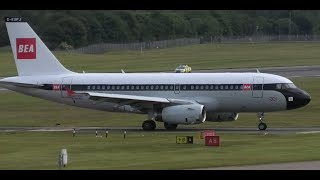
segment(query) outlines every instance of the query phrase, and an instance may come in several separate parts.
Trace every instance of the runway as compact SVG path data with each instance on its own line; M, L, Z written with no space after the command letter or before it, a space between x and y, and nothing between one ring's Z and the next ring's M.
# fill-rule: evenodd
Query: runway
M96 130L103 133L107 130L110 131L114 131L123 132L124 130L134 132L143 132L147 133L151 132L156 133L164 133L162 132L171 133L175 133L198 132L206 130L214 130L218 133L227 133L250 134L256 134L260 135L273 134L283 135L288 134L301 134L320 133L320 128L269 128L265 131L261 131L256 128L191 128L193 127L187 128L179 128L173 131L169 131L165 129L159 128L153 131L145 131L140 127L0 127L0 132L52 132L71 131L75 128L77 132L84 132L91 133L89 132L95 133Z
M194 70L193 72L205 73L224 72L257 72L257 69L262 73L267 73L274 74L282 76L289 78L298 77L320 77L320 66L295 66L293 67L276 67L258 68L248 68L232 69L228 69L208 70Z
M281 163L265 164L257 165L237 166L218 167L214 168L205 168L195 169L198 170L320 170L320 161L304 161L302 162L297 162Z

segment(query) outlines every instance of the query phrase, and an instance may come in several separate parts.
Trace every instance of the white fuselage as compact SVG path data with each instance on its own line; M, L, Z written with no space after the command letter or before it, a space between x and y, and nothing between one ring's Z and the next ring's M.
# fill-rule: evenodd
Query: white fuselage
M122 112L148 113L137 111L129 106L123 106L117 107L116 103L108 102L94 103L85 96L69 96L64 87L70 88L72 91L83 92L98 92L131 95L191 100L199 103L205 105L207 112L263 112L280 111L286 109L286 99L280 92L272 90L265 90L263 87L269 84L286 83L292 83L291 81L283 77L275 75L262 73L81 73L75 73L73 74L59 75L21 76L6 78L1 81L9 82L44 85L43 84L59 85L59 88L54 90L19 87L11 85L6 85L4 87L18 92L53 101L70 105L107 111ZM262 87L255 89L255 85L262 85ZM251 88L243 87L251 84Z

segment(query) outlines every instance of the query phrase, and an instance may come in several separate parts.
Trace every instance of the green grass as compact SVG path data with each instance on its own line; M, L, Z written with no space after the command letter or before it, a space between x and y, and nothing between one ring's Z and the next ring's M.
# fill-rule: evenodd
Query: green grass
M142 122L148 117L145 115L141 115L121 113L114 113L85 109L56 103L12 92L2 92L0 95L0 126L55 126L57 123L64 127L93 126L130 126L141 127ZM299 109L287 111L268 113L266 113L266 121L269 127L320 127L319 115L320 99L320 78L294 78L293 81L297 86L309 92L312 97L311 102L306 106ZM257 119L255 113L240 113L239 120L232 122L206 122L202 124L186 126L184 127L237 127L257 127ZM163 123L157 122L157 127L163 127Z
M73 71L80 72L84 71L89 72L120 72L120 69L124 69L127 72L165 71L172 71L180 64L188 64L194 69L210 69L229 68L250 67L259 68L263 67L280 66L313 65L320 65L319 56L320 58L320 43L268 43L264 44L206 44L155 50L147 50L142 53L140 51L114 52L99 55L57 52L55 54L62 64ZM0 76L11 76L17 74L10 47L0 48Z
M124 140L122 133L116 132L110 132L108 138L96 138L93 133L79 133L73 138L71 132L32 132L0 133L0 169L58 169L58 156L61 149L66 148L68 153L68 161L67 170L76 169L185 169L235 165L256 164L313 160L320 160L320 155L318 151L320 147L320 134L291 135L233 134L220 134L221 147L209 147L204 145L204 141L197 138L198 132L180 134L171 133L137 132L129 132ZM194 144L175 144L176 135L190 135L194 136Z
M192 135L197 138L197 132L180 134L165 132L128 132L125 141L121 133L111 131L108 138L95 138L94 134L80 133L73 139L71 132L20 132L0 133L0 169L58 169L57 161L59 152L63 148L67 148L69 157L69 163L66 169L184 169L235 165L256 164L312 160L320 160L318 151L320 134L289 135L220 134L221 142L221 147L205 147L203 141L196 138L193 145L175 145L175 135ZM269 44L231 44L199 45L167 49L149 50L143 53L137 52L117 52L98 55L59 53L55 53L62 64L74 71L81 72L119 72L123 68L126 72L147 71L172 71L180 64L188 64L194 69L210 69L248 67L287 66L306 65L319 65L320 43L273 43ZM67 106L11 92L1 92L0 97L0 126L54 126L58 123L65 127L94 126L136 126L141 127L141 123L147 119L145 115L126 114L103 112ZM272 113L265 115L269 127L320 127L319 114L320 78L295 78L294 83L310 93L312 97L311 103L305 107L295 110ZM207 122L191 127L256 127L256 114L242 113L237 121L217 123ZM12 56L11 49L7 48L0 48L0 76L9 76L17 74ZM162 123L157 123L157 127L163 127Z

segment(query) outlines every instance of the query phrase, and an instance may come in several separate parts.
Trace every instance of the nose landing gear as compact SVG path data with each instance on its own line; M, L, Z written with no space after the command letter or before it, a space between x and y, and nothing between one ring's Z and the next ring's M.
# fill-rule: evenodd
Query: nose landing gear
M260 113L257 113L257 115L259 119L258 129L261 130L266 130L267 129L267 125L264 121L264 112Z

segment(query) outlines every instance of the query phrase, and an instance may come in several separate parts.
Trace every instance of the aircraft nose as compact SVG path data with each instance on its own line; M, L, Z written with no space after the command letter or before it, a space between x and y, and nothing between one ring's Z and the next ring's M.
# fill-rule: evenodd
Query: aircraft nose
M303 97L303 101L304 107L306 105L311 101L311 97L308 93L304 92L305 93Z
M294 109L302 107L307 105L311 100L311 96L306 92L302 90L301 90L297 92L291 97L288 97L287 103L288 101L287 108L288 109Z

